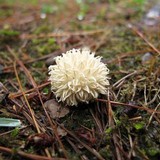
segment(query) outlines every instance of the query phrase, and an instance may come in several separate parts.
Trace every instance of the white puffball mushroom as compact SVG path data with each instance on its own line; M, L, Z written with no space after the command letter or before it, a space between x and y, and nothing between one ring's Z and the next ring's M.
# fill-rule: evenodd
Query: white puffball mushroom
M83 102L87 103L92 100L93 100L98 97L99 94L106 94L106 88L109 84L108 78L109 70L105 64L101 62L101 57L99 56L95 57L95 54L91 52L88 48L84 48L80 49L73 49L68 51L60 56L57 56L55 59L56 64L54 65L50 65L49 68L49 75L50 75L49 79L51 82L51 88L52 90L59 102L63 102L63 103L68 105L69 106L77 106L79 102Z

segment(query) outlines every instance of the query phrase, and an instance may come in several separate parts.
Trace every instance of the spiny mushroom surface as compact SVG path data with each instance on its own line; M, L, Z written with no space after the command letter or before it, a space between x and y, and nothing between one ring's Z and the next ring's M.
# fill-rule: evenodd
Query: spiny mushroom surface
M60 56L57 56L55 59L56 64L54 65L50 65L49 68L49 75L50 75L49 79L51 82L51 88L57 99L65 104L69 106L77 106L79 102L83 102L87 103L91 100L97 98L99 94L106 94L106 88L109 84L108 78L109 70L105 64L101 62L101 57L99 56L95 57L95 54L91 52L88 48L84 48L80 49L73 49L68 51Z

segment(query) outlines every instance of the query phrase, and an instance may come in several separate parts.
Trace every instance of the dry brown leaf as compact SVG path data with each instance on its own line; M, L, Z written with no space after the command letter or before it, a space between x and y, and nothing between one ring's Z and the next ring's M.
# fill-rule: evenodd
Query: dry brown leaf
M67 107L63 107L58 104L60 103L58 103L53 99L51 100L49 100L44 103L45 106L49 111L52 118L61 118L68 114L69 113L69 109Z
M45 133L35 133L37 134L33 134L28 137L26 142L25 147L27 147L32 146L37 148L38 149L42 149L48 147L49 147L53 144L54 140L54 138L50 136Z
M66 136L67 134L67 132L65 130L58 126L57 129L58 135L62 137Z

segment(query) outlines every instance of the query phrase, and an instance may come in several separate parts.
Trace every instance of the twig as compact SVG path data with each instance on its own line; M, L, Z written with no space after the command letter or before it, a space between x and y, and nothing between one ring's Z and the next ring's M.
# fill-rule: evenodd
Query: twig
M10 48L11 47L7 47L8 49L12 54L18 63L23 69L24 70L26 75L31 82L34 88L36 88L36 90L38 94L39 99L42 105L44 111L53 130L55 135L57 139L59 144L60 144L61 148L62 149L64 154L67 159L68 159L68 156L66 151L58 135L56 124L53 119L53 124L52 121L48 113L49 112L47 112L41 97L40 93L38 89L38 87L31 75L27 68L26 68L22 62L23 61L20 61L12 51ZM49 150L45 150L48 156L50 156L49 152L47 151Z
M0 133L0 137L3 136L4 136L13 132L15 129L11 129L13 130L6 131L8 132ZM28 125L29 126L25 126L21 128L18 129L21 130L22 130L30 126Z
M95 53L100 47L106 43L107 35L108 35L112 32L110 30L106 30L102 36L101 37L99 41L96 41L95 48L94 46L93 50ZM92 46L91 45L91 47L92 47ZM96 53L96 55L97 55L97 54Z
M156 111L160 105L160 102L156 107L154 112L152 113L150 117L147 125L146 127L147 129L150 124L152 120L152 118L153 118Z
M109 97L109 89L108 91L108 96L107 94L108 99L107 104L108 104L107 109L108 107L108 117L109 127L114 128L115 127L113 115L112 109ZM116 144L118 141L117 137L115 132L113 132L113 141L115 148L115 149L117 160L122 160L121 156L120 152L121 153L119 149Z
M90 112L94 120L98 127L100 133L102 134L104 131L104 130L101 124L99 119L97 118L96 117L94 114L92 109L90 109Z
M156 112L154 113L160 114L160 111L156 111L152 109L147 108L142 106L137 106L130 104L123 103L119 102L111 101L109 102L114 105L119 105L127 107L131 107L136 108L142 110L144 110L150 113ZM98 101L104 102L104 103L108 102L108 100L100 99L95 99Z
M116 62L120 60L118 59L122 59L125 58L129 56L134 56L139 54L143 54L147 52L152 52L155 50L151 49L147 49L143 50L139 50L125 53L120 54L113 58L107 61L107 65L109 63L116 63Z
M115 87L124 80L129 77L139 73L143 71L135 71L125 76L119 80L115 83L114 82L113 87Z
M148 156L140 149L139 148L136 144L135 147L135 151L139 153L137 154L141 156L143 160L150 160L150 158L148 158Z
M87 155L82 154L82 153L74 143L68 138L66 139L68 142L72 147L79 156L80 154L81 159L83 160L87 160L89 159L85 156Z
M149 105L153 103L157 98L160 92L160 89L158 89L158 90L151 101L150 101L146 104Z
M144 103L146 107L147 105L147 88L145 83L144 85Z
M97 33L102 33L106 31L106 29L98 29L100 30L85 31L74 32L74 33L72 32L71 34L70 32L56 33L45 34L35 35L29 34L31 35L27 34L23 34L19 37L22 39L27 39L42 38L48 38L53 37L57 38L59 37L74 36L82 36L86 35L84 36L88 35L86 36L92 35L99 34Z
M56 122L59 126L63 129L71 136L75 139L89 151L94 155L100 160L104 160L104 159L95 149L91 148L83 142L78 138L77 138L75 134L71 132L62 125L60 123Z
M24 64L28 64L38 61L46 60L44 59L50 58L54 56L55 57L61 54L62 52L63 54L66 50L63 51L59 50L58 51L54 51L54 52L40 57L36 59L30 60L26 62L24 62ZM12 72L13 68L13 66L9 66L5 67L2 69L3 73L5 73ZM77 45L72 46L67 48L67 50L69 50L73 48L77 48L78 47L79 49L79 45L75 44Z
M134 121L142 119L142 116L137 116L129 119L130 121Z
M160 51L150 42L145 38L143 34L139 31L138 30L135 26L134 28L132 24L129 24L128 27L130 28L138 35L151 47L154 51L158 53L159 57L160 55Z
M26 153L22 151L18 151L16 152L9 148L8 148L1 146L0 145L0 150L1 152L5 152L14 155L12 154L17 154L25 158L27 158L31 160L67 160L64 158L50 158L43 156L41 156L33 154Z
M34 115L34 112L31 107L25 94L23 90L23 88L20 81L16 67L16 63L14 61L14 69L17 80L21 91L23 94L23 96L28 107L32 118L35 125L36 129L38 133L42 133L41 132L39 128L39 126ZM16 56L9 46L7 46L8 51L12 54L17 62L19 62L19 64L21 64ZM48 157L51 157L49 152L48 149L45 149L45 151Z
M125 159L130 160L130 159L127 154L120 146L117 142L115 144L118 148L120 152L124 155ZM117 159L118 159L118 158L117 157Z
M135 147L136 139L137 139L136 137L133 143L132 137L129 132L131 131L128 129L127 128L128 134L128 135L130 146L131 148L129 152L128 156L130 159L132 155L135 156L134 145Z
M36 90L38 90L36 89L38 88L39 89L40 89L49 85L51 83L48 81L46 82L45 83L38 86L37 87L37 88L36 88L33 88L23 92L25 93L26 94L27 94ZM10 93L9 96L10 99L14 99L19 97L23 95L22 92L18 92L20 93Z
M34 116L34 112L31 107L25 94L24 93L23 88L20 81L16 67L16 63L14 63L14 69L15 73L19 86L24 98L29 109L34 123L36 128L37 132L40 133L40 130L38 125Z
M16 76L20 89L23 94L25 101L30 111L31 115L32 118L35 125L36 129L38 133L42 133L41 132L39 128L39 126L34 115L34 112L31 107L25 94L24 93L21 83L19 78L18 73L16 69L16 63L14 63L14 68ZM45 151L48 157L51 157L49 152L48 149L45 149Z

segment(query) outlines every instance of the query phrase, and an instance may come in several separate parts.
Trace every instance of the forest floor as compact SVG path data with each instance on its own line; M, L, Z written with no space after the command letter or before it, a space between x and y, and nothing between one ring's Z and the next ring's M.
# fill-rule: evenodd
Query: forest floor
M118 1L110 0L39 0L23 0L19 1L1 0L0 3L0 118L11 118L20 120L21 124L19 127L0 127L0 159L9 160L33 159L36 160L63 160L67 159L74 160L104 160L106 159L129 160L133 159L138 160L160 160L160 62L160 9L154 8L155 4L145 0L122 0ZM67 107L57 102L54 95L51 91L50 83L48 80L48 66L54 63L54 57L63 53L73 48L81 48L88 47L97 55L103 57L103 61L110 70L110 79L109 94L106 96L101 96L93 102L88 104L81 104L77 107ZM156 10L159 16L151 16L150 12Z

